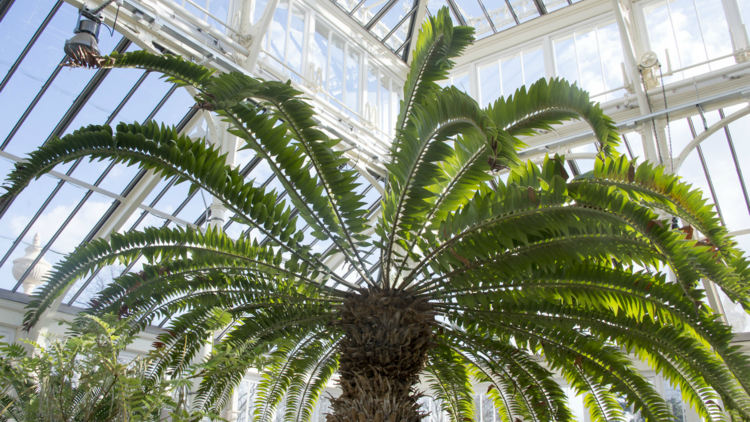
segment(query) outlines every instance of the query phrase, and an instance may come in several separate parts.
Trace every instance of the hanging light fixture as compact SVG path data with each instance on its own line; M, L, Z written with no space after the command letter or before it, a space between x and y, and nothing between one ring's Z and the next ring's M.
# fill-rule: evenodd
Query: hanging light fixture
M101 11L107 6L117 0L106 0L99 6L93 9L84 6L79 13L73 37L65 42L64 51L71 65L90 68L99 66L98 59L100 55L98 44L100 27L103 21Z

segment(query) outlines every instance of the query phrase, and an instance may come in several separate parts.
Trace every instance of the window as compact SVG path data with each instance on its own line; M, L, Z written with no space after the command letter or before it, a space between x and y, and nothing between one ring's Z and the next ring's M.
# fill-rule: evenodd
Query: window
M721 1L711 0L676 0L674 1L659 1L647 4L643 7L651 50L656 53L661 64L665 83L683 79L734 64L734 59L730 57L708 63L706 62L732 53L732 44L726 18ZM671 67L674 75L666 74Z
M591 94L593 100L603 102L620 97L624 94L622 70L620 63L623 63L622 46L618 26L613 22L608 22L592 28L578 31L570 35L554 40L554 52L557 76L575 83Z
M479 77L479 103L485 107L500 97L507 97L514 94L517 89L524 85L528 85L545 76L545 67L541 46L510 55L478 67Z
M229 12L229 0L174 0L175 2L183 7L191 13L201 19L206 21L219 31L226 32L226 28L223 24L227 23L227 20ZM213 18L218 18L218 20Z

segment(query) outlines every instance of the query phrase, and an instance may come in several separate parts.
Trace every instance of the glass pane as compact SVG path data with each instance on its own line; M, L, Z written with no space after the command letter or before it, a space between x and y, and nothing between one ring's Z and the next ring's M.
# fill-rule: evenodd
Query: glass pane
M497 61L493 61L492 63L479 68L479 79L480 85L479 89L480 101L481 106L485 107L498 98L502 96L502 85L500 75L500 69Z
M671 2L657 2L644 7L649 39L653 50L657 55L664 71L670 66L675 70L700 63L709 59L732 53L731 42L725 15L720 2L708 0L678 0ZM675 80L679 80L733 64L735 60L728 58L713 63L694 67L665 78L666 83Z
M413 13L409 18L404 21L398 28L386 41L386 45L393 51L397 51L406 40L414 15Z
M64 221L69 217L87 191L66 182L57 194L37 220L32 225L23 240L29 244L33 241L34 236L38 233L41 239L40 247L45 247ZM16 282L15 278L10 273L14 260L26 254L25 247L17 247L0 270L2 277L0 281L0 288L12 289ZM45 254L45 259L52 264L60 260L62 256L72 250L80 241L68 237L59 239L55 246L61 250L53 249L51 253ZM7 220L17 235L27 226L33 216L28 210L18 210L23 214L12 220L8 221L11 216L7 214L2 220L4 225ZM94 218L94 224L101 217L101 213ZM70 224L78 224L82 221L78 219ZM81 231L86 231L83 236L89 233L84 226Z
M118 114L114 117L113 122L119 122L132 123L136 121L143 123L153 110L169 91L172 85L156 73L151 73L143 82L127 103Z
M31 112L6 149L8 152L19 155L29 152L43 143L96 72L82 69L67 69L58 74L54 81ZM0 110L5 118L0 121L0 136L7 135L10 131L49 75L37 73L57 68L58 63L48 61L52 57L58 57L55 51L61 50L64 40L57 40L61 43L55 48L51 46L51 51L40 52L44 57L29 54L7 86L0 95ZM103 51L107 51L107 47L113 47L113 39L103 35L101 45ZM44 61L48 62L52 68L47 70ZM75 22L76 16L68 16ZM40 68L32 70L38 63ZM18 91L30 91L25 94ZM120 41L118 36L114 43ZM40 47L38 42L35 47Z
M220 19L223 24L227 22L229 7L229 0L210 0L208 11L214 16ZM226 27L222 25L212 18L207 19L211 25L218 30L222 32L226 32Z
M207 17L204 13L190 3L184 1L183 7L193 14L201 19L206 19ZM191 0L196 4L200 6L201 8L206 9L207 4L207 0Z
M505 30L516 25L516 22L505 0L483 0L483 3L498 32Z
M567 0L543 0L544 3L547 10L547 12L552 12L556 10L560 9L568 5L568 4Z
M0 221L0 233L6 238L14 242L18 237L58 184L59 180L47 175L31 182L29 186L16 197ZM10 173L11 168L6 160L2 159L0 163L2 171L6 174ZM0 253L6 254L12 244L0 245ZM31 242L36 233L32 232L24 237L24 241Z
M480 5L477 0L458 0L456 3L468 26L472 26L476 28L475 36L478 40L494 33Z
M599 56L597 35L594 29L582 34L576 34L575 38L578 63L578 67L580 74L580 80L582 88L593 94L605 91L603 77L602 63Z
M742 229L750 227L750 214L742 192L742 188L724 131L719 131L709 136L702 144L702 149L710 177L714 187L725 224L730 231ZM692 119L696 129L701 128L700 117ZM708 114L714 114L718 115L717 111ZM689 171L681 169L681 173Z
M363 25L368 23L388 2L388 0L366 0L364 4L360 7L357 10L352 16Z
M637 132L630 132L625 135L626 137L634 158L638 158L638 162L641 163L645 161L644 157L645 157L643 150L643 141L641 135Z
M169 126L175 126L179 124L187 114L189 112L195 101L185 88L180 87L174 90L171 95L156 114L153 119L156 122L163 123Z
M346 68L346 106L355 113L359 113L359 95L361 54L355 49L351 47L347 49Z
M274 13L272 22L271 22L269 30L269 45L268 49L269 53L278 59L282 62L285 62L285 50L286 32L289 2L288 0L280 0L278 5ZM280 69L281 65L277 61L271 60L272 67L273 66Z
M390 78L384 75L381 75L380 84L380 102L381 130L387 134L391 134L391 124L390 120L391 112L390 83Z
M333 34L331 46L330 59L330 68L328 84L328 90L331 95L329 98L329 102L335 107L341 109L343 101L344 63L344 41L338 36Z
M378 39L382 40L411 10L414 4L413 0L398 0L391 8L370 30ZM400 42L396 47L400 46Z
M289 43L287 51L287 64L292 71L297 73L290 73L291 79L297 82L301 80L299 76L303 73L302 66L302 60L304 48L304 34L306 14L304 11L295 5L292 10L289 35Z
M470 95L471 95L470 86L470 77L468 73L467 74L452 77L452 84L462 91Z
M519 23L523 23L532 19L539 16L539 13L535 5L533 0L511 0L511 5L517 16Z
M565 38L554 41L556 71L557 76L566 80L572 83L580 81L578 70L578 67L576 57L576 48L575 41L571 35Z
M439 10L443 7L448 7L448 4L446 0L427 0L427 9L430 15L433 16L437 16Z
M260 20L265 9L268 3L268 0L256 0L252 2L253 6L253 25L257 24Z
M539 49L528 51L524 51L522 55L523 60L524 78L524 83L527 87L533 83L545 77L545 66L542 48L537 48Z
M507 58L501 61L501 70L503 90L504 96L507 97L515 94L516 90L523 85L523 76L522 61L520 55Z
M378 114L378 73L378 69L371 65L368 65L367 82L366 92L364 116L366 120L370 122L373 126L377 126Z
M0 80L6 75L12 64L19 56L50 11L55 3L55 0L26 0L24 1L15 2L11 8L7 13L0 26L0 58Z
M311 78L315 83L317 85L324 88L327 80L328 70L327 62L328 62L330 30L316 20L316 24L314 42L312 46L313 51L311 56L312 60ZM318 95L322 97L326 97L320 93Z

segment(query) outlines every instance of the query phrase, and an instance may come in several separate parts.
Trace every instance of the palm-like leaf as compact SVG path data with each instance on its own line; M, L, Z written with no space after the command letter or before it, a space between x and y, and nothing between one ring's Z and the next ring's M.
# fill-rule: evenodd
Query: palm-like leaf
M175 83L195 87L199 106L222 116L246 146L267 162L287 192L291 205L244 180L211 145L154 124L89 127L48 143L11 174L2 201L9 201L32 180L60 163L86 156L142 166L205 190L268 239L264 243L230 238L220 230L154 229L113 236L84 245L62 262L33 300L27 318L27 327L77 279L119 259L129 262L143 255L149 260L142 272L121 276L92 301L92 312L132 315L137 330L156 318L178 314L157 344L161 354L151 373L157 379L183 372L207 339L214 339L214 353L228 359L210 359L196 400L208 407L225 405L248 368L262 369L255 420L268 421L286 401L285 421L310 420L315 403L336 371L343 394L332 402L330 421L415 421L421 417L414 387L422 374L455 422L474 417L472 380L490 385L488 393L504 421L570 421L573 417L551 371L558 371L578 393L586 394L585 402L595 422L623 419L618 400L623 397L650 422L671 419L669 407L631 362L634 355L661 373L706 420L723 420L724 410L739 418L750 419L750 360L731 344L732 333L704 303L698 281L706 277L716 283L730 298L748 308L749 268L700 192L649 163L637 166L614 151L619 139L611 120L577 87L559 79L543 80L483 109L457 88L438 88L456 57L472 40L472 29L453 26L445 9L423 24L397 124L382 211L372 243L365 235L365 212L352 171L342 170L345 161L335 141L316 128L311 107L289 84L262 81L240 74L219 74L174 57L135 52L103 58L103 66L141 68L164 73ZM574 118L591 124L601 148L594 172L569 181L562 156L547 157L541 166L518 162L519 138ZM306 244L291 215L299 215L312 229L312 237L331 240L334 252L367 284L362 288L344 278ZM662 221L664 213L678 216L706 238L700 243ZM381 270L376 280L363 260L363 247L379 247ZM496 178L496 170L510 170L507 184Z

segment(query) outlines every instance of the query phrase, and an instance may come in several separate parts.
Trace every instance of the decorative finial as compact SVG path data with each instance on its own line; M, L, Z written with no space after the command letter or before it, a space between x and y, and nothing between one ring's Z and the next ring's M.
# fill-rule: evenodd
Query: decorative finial
M33 238L32 244L25 249L26 254L23 256L13 260L12 274L18 282L24 276L31 265L37 258L42 251L40 234L36 233ZM28 273L23 281L22 286L25 294L31 294L39 285L43 284L45 277L53 266L42 257Z

